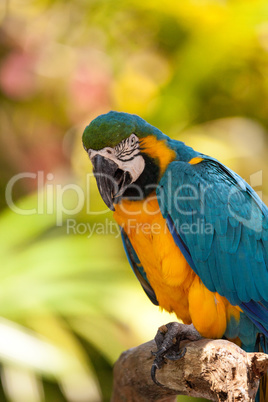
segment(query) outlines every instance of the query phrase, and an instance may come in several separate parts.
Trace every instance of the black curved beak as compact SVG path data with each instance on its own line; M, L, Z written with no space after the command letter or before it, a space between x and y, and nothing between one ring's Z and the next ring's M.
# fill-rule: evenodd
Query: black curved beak
M101 197L110 210L115 210L113 203L118 203L127 185L131 183L131 177L129 173L120 169L117 164L113 161L100 155L95 155L91 160L93 167L93 171Z

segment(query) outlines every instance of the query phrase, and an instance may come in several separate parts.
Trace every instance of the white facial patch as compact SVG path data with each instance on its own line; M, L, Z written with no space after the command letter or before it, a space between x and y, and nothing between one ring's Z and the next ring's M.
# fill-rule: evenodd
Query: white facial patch
M126 171L130 173L132 179L132 183L136 181L143 171L145 166L144 158L140 155L139 144L139 139L135 134L131 134L127 139L122 141L118 145L113 148L107 147L97 151L90 149L89 148L88 153L91 160L95 155L100 155L115 162L121 170Z

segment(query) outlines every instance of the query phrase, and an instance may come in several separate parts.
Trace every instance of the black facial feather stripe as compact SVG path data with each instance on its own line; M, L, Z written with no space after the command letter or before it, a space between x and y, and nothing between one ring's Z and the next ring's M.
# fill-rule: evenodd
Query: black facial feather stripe
M120 157L123 153L123 155L129 155L133 153L136 149L139 149L137 148L136 148L132 150L127 150L123 152L120 153Z
M133 158L134 160L136 156L140 154L141 153L137 154L127 159L124 159L120 157L117 157L118 160L119 158L119 160L124 162L133 160Z
M123 159L125 155L126 156L131 155L135 150L139 149L139 141L137 138L133 143L133 137L131 138L129 137L118 144L115 148L116 155L119 160L130 160L134 159L134 157L127 159ZM136 153L135 157L137 155Z
M138 148L135 148L134 150L122 152L118 155L117 154L117 159L122 160L131 160L135 158L136 156L140 155L140 152ZM134 155L130 158L128 159L124 159L131 155ZM134 154L134 151L138 150L136 151L139 151Z

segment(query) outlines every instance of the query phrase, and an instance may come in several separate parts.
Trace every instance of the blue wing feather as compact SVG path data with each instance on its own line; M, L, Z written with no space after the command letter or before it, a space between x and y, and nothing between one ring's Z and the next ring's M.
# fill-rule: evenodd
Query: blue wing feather
M155 293L150 284L148 280L145 272L135 251L127 235L123 229L121 229L121 234L124 247L129 263L132 269L144 290L147 295L154 305L159 305Z
M168 214L167 217L167 224L169 229L172 234L175 241L175 242L180 249L183 255L190 266L194 269L194 263L191 256L188 248L183 241L178 233L176 231L176 234L174 233L176 230L171 218Z
M201 279L207 288L224 296L234 305L239 305L245 313L264 335L268 337L268 272L267 268L268 258L268 210L254 191L243 179L213 158L205 157L203 161L194 165L179 161L175 161L170 164L160 182L157 194L161 210L176 243L182 252L189 264ZM201 230L200 221L207 230Z

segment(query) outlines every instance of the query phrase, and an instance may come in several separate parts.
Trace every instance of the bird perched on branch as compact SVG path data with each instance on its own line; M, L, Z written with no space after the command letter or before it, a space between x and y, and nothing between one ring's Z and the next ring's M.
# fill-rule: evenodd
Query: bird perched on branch
M178 318L186 324L192 323L201 336L209 338L226 338L235 342L247 351L263 350L268 353L268 209L250 186L238 175L215 159L194 150L183 143L170 138L138 116L113 111L98 117L87 126L83 134L83 144L93 165L99 191L105 203L114 213L114 218L121 227L124 246L130 264L150 300L169 312L175 312ZM162 358L169 356L168 348L159 348L155 358L160 367ZM266 386L264 381L258 397L267 401ZM183 353L178 350L178 358Z

